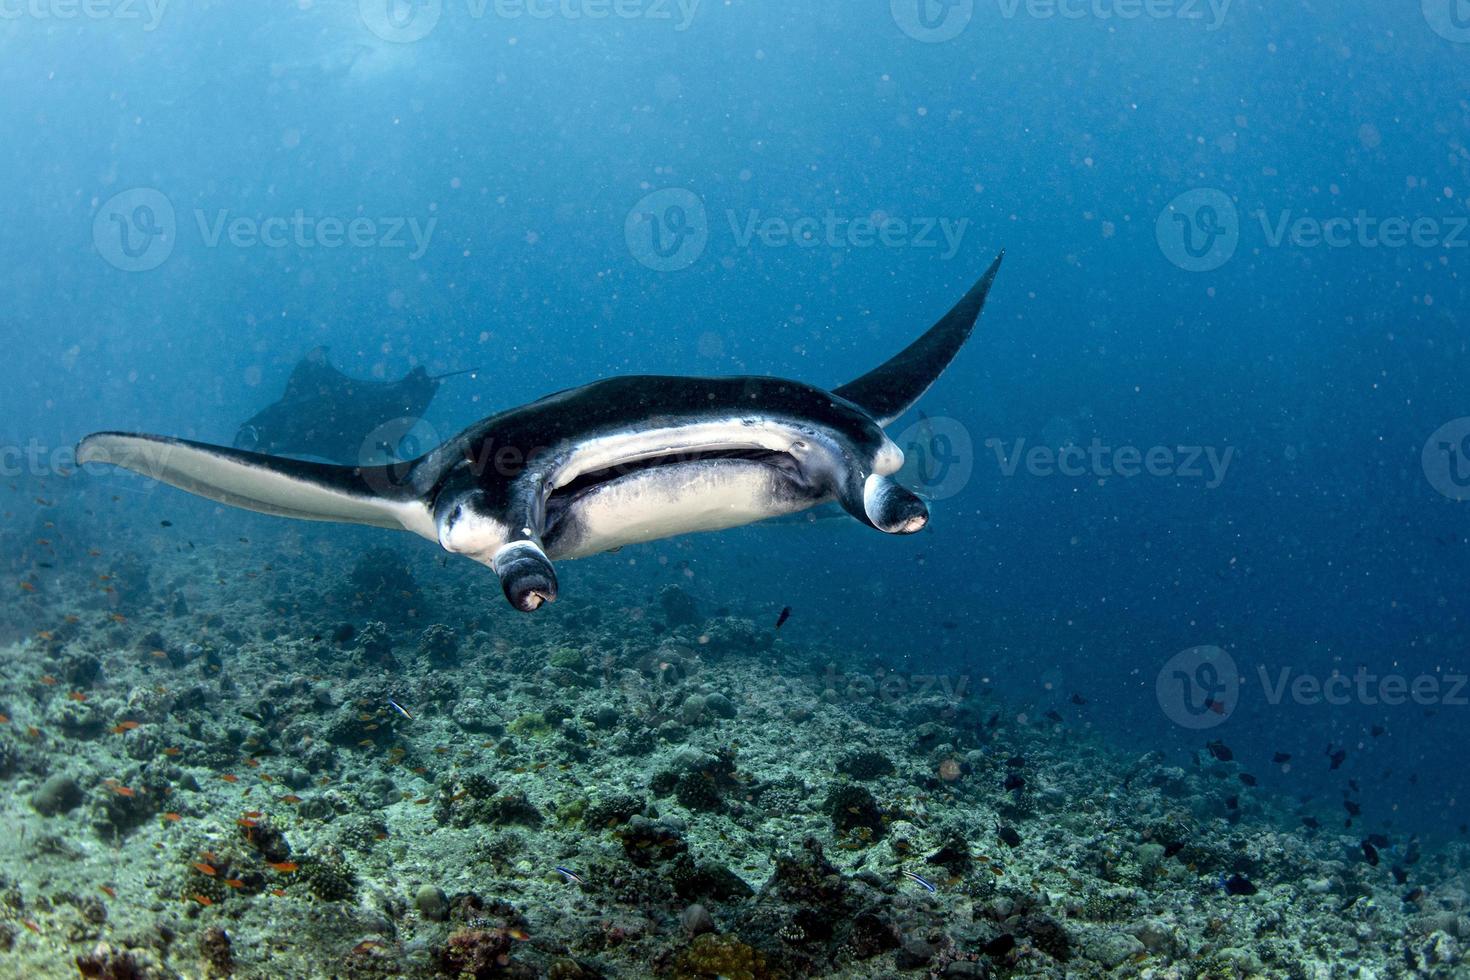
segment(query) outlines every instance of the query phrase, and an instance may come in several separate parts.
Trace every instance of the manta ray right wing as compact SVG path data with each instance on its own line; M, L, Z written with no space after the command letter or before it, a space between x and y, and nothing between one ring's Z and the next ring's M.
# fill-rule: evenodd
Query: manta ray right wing
M884 427L894 422L918 401L951 362L969 337L981 313L1004 256L1002 251L984 275L951 310L924 334L884 364L862 376L835 389L835 393L863 409Z
M413 479L414 463L367 467L340 466L284 458L174 438L130 433L104 432L87 436L77 447L77 464L97 462L115 465L221 503L266 514L309 520L343 522L406 530L436 541L437 534L430 511Z

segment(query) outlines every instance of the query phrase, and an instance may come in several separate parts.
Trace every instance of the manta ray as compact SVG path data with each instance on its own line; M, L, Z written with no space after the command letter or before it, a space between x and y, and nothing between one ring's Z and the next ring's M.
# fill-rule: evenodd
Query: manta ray
M881 366L830 391L798 381L762 376L728 377L626 376L607 378L492 415L416 459L382 466L346 466L298 460L156 435L102 431L85 437L77 448L77 462L114 464L224 504L282 517L372 525L415 533L492 568L512 606L527 613L558 597L554 559L575 558L686 533L735 527L834 502L859 522L887 534L909 534L923 529L929 518L926 502L892 478L903 467L903 451L883 432L930 388L973 332L1003 257L1002 252L979 281L929 330Z
M365 381L349 377L330 364L327 347L318 347L307 354L293 369L281 398L241 425L233 443L235 448L270 454L308 455L351 465L394 458L401 441L408 435L432 400L444 378L467 372L431 376L419 365L398 381Z

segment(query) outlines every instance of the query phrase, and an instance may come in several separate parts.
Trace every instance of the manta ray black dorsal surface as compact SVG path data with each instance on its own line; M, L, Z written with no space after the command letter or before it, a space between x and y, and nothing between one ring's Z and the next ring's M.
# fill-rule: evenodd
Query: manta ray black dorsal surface
M930 521L927 503L895 479L904 464L904 452L882 430L932 386L972 332L999 267L999 257L977 284L932 328L885 364L834 391L778 377L617 376L563 391L483 419L425 455L393 466L334 466L156 436L115 432L90 435L78 445L77 463L108 462L232 506L299 519L337 521L406 530L491 567L513 607L528 612L556 598L559 589L553 559L575 558L681 534L736 527L834 503L859 523L886 534L914 534ZM313 392L303 380L307 402L331 404L340 396ZM336 384L316 367L302 378Z
M234 440L234 447L262 453L311 456L346 464L395 458L402 438L417 424L446 376L430 376L422 365L395 381L360 380L348 376L330 364L327 347L318 347L305 356L293 369L281 398L242 424Z

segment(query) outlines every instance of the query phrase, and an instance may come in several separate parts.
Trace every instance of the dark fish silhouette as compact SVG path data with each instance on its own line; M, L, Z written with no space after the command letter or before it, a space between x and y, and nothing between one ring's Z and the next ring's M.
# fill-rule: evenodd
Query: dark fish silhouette
M1290 754L1281 752L1276 752L1273 757L1273 763L1277 765L1283 765L1289 762L1292 757Z
M997 835L1000 841L1012 848L1019 846L1022 842L1022 838L1016 830L1009 826L1001 825L997 830Z
M1258 889L1248 878L1240 874L1234 874L1224 881L1223 888L1228 895L1235 896L1246 896L1255 895Z
M351 379L330 364L326 347L318 347L305 356L292 371L281 398L243 423L234 439L234 447L260 453L312 456L350 465L414 456L423 450L415 446L402 445L433 399L443 379L453 375L430 376L423 366L416 367L401 379L390 382Z
M1328 754L1330 762L1330 769L1335 770L1339 769L1345 761L1348 754L1346 749L1338 749L1334 752L1329 745Z
M1380 860L1378 851L1372 842L1365 840L1361 843L1361 848L1366 862L1371 866L1377 866Z
M792 610L791 606L785 606L780 612L775 624L775 629L779 630L790 617Z
M1207 743L1206 748L1213 757L1219 761L1226 762L1232 761L1234 757L1233 752L1223 741L1216 740Z

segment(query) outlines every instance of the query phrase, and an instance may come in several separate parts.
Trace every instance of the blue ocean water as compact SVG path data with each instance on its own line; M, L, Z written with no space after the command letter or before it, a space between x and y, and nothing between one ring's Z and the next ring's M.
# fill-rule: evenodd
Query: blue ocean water
M0 236L5 358L0 374L12 575L33 571L34 502L73 494L66 451L85 432L116 427L228 443L241 421L278 396L294 363L321 344L344 372L367 379L481 368L444 386L419 435L429 442L495 410L618 373L774 374L834 386L880 362L938 317L1004 247L1007 260L976 335L914 414L894 426L935 506L929 531L898 540L838 522L687 537L588 560L646 580L650 598L668 581L740 610L793 609L788 633L869 650L878 668L908 676L939 672L997 688L1034 719L1051 710L1110 741L1187 760L1217 738L1269 789L1337 818L1343 793L1362 801L1365 823L1457 836L1465 817L1467 515L1470 508L1464 307L1470 18L1456 0L1397 5L1107 0L770 4L748 1L162 3L0 3L0 178L7 200ZM285 533L269 518L227 512L129 477L87 474L90 489L121 487L128 522L98 533L122 537L184 514L212 521L222 540ZM305 535L382 535L312 526ZM487 575L484 602L504 601Z

